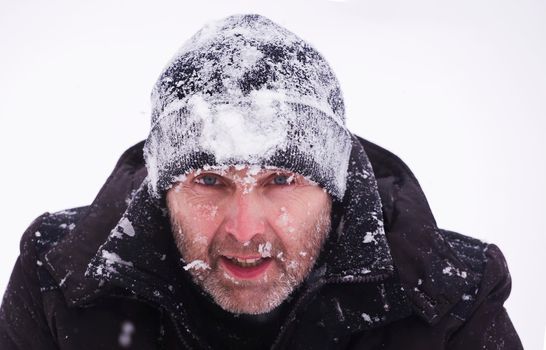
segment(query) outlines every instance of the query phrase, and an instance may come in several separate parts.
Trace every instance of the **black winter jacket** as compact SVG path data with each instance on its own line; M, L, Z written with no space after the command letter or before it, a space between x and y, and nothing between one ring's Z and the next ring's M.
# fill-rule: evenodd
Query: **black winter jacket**
M372 143L354 137L346 198L334 210L334 225L314 270L287 303L280 322L268 332L273 335L270 348L284 349L522 349L521 344L503 305L510 292L510 277L504 258L497 247L463 235L438 228L419 184L407 166L396 156ZM142 154L143 143L139 143L125 151L92 205L39 216L22 236L20 252L0 309L0 349L191 349L209 348L218 343L202 326L210 327L209 315L198 301L172 240L168 221L162 205L149 197L142 184L146 175ZM226 331L230 326L220 324L218 329Z

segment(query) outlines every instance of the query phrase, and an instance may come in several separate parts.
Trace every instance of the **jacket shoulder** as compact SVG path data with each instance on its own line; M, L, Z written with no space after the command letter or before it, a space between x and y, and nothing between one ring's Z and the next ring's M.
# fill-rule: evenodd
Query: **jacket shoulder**
M34 220L25 231L20 242L20 253L11 274L10 280L4 294L0 308L0 349L56 349L57 347L52 337L46 317L45 305L43 296L44 292L58 287L44 266L43 253L65 236L71 229L85 209L81 207L56 213L44 213ZM33 337L28 336L30 331Z
M487 243L475 238L452 231L441 229L440 231L444 240L445 240L454 252L458 259L477 275L481 277L483 273L487 259L486 252L490 244Z
M521 342L506 310L503 305L511 293L511 276L504 256L500 249L494 244L489 244L473 238L449 231L444 231L445 237L462 261L479 276L478 286L464 294L460 302L452 309L451 314L460 324L449 341L451 348L456 349L480 348L513 349L523 349Z
M27 270L36 269L41 292L58 287L44 265L44 255L53 247L65 237L70 234L78 222L85 213L88 207L84 206L60 211L52 213L46 212L35 219L25 231L20 242L20 259L22 264Z
M21 239L20 246L20 253L24 255L28 252L30 248L29 244L33 245L38 255L48 249L55 245L64 237L71 232L88 207L84 206L60 211L52 213L47 212L37 217L25 231Z
M478 239L455 232L447 230L440 230L443 237L461 262L478 277L478 282L479 288L473 293L482 295L493 290L495 286L502 285L506 291L505 300L508 296L511 285L511 278L507 263L503 254L499 247L494 244L484 242Z

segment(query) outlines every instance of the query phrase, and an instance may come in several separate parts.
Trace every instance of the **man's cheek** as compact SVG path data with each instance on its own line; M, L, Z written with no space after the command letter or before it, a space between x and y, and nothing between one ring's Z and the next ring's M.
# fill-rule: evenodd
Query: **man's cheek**
M189 231L196 235L203 236L198 238L198 242L210 241L210 237L217 231L221 221L221 217L217 206L211 205L201 205L194 207L194 210L190 210L185 213L181 219L185 228L185 231Z
M215 221L219 215L220 208L216 205L212 203L207 203L205 204L198 204L193 207L194 209L194 217L201 219L199 220L210 221Z
M184 232L187 249L201 253L207 251L217 231L217 226L215 222L208 221L203 218L198 216L195 216L191 218L190 225L184 225Z
M194 235L193 236L191 241L192 245L199 248L200 249L205 249L207 248L209 244L209 240L208 236L200 232L199 232Z
M307 217L305 213L298 208L288 207L283 207L278 208L277 214L272 221L278 233L282 234L283 239L287 239L291 241L296 241L301 234L307 230L309 225L308 223L313 220L312 216Z
M281 206L277 211L277 213L273 220L276 226L280 228L284 231L288 231L292 224L292 220L291 219L289 210L284 206Z

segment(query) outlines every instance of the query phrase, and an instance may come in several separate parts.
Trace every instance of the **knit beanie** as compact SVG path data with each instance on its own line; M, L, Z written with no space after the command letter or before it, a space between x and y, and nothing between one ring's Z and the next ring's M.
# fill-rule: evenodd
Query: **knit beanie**
M348 163L351 149L351 137L345 125L344 104L339 84L332 70L319 52L294 34L261 15L234 15L206 26L187 41L162 72L152 91L152 125L144 149L150 192L159 199L177 178L193 170L234 165L269 167L289 170L305 176L321 185L335 198L341 200L345 192Z

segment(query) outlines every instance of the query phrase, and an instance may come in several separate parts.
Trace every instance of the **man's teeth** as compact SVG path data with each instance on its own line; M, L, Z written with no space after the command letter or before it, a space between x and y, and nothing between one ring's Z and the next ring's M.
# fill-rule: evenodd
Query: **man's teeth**
M228 257L232 262L243 267L253 267L258 265L261 264L264 259L262 258L258 258L242 259L234 257Z

